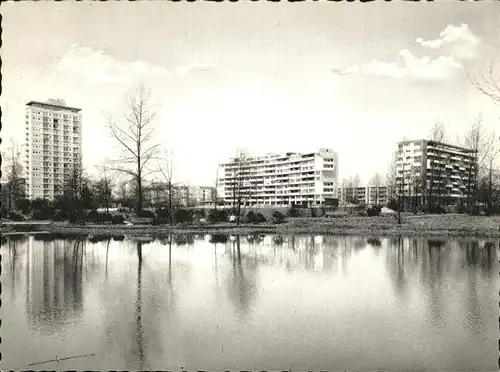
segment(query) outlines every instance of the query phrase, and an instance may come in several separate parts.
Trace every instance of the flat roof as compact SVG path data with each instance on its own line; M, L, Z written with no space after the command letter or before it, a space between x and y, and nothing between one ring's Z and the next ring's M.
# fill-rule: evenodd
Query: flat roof
M61 108L66 109L81 111L81 109L79 108L68 106L62 104L58 104L50 102L34 101L33 100L26 103L26 106L30 106L34 104L39 104L47 106L57 107Z
M419 139L415 140L411 140L403 141L398 142L398 145L402 144L406 144L418 142L426 142L432 145L439 145L445 147L451 148L464 151L472 153L476 151L472 149L446 143L432 140L424 139Z

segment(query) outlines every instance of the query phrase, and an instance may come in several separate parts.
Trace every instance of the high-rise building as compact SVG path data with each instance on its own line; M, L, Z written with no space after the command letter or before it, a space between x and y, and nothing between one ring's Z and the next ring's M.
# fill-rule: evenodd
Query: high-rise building
M460 201L467 203L472 196L472 186L477 170L475 150L429 140L413 140L398 143L396 164L397 178L396 193L407 202L411 202L417 205L448 205L455 204Z
M26 104L25 124L26 132L26 172L27 176L26 189L27 198L32 199L41 198L51 200L62 194L65 184L72 177L74 167L81 167L82 157L82 144L81 109L67 106L63 100L50 99L46 102L31 101Z
M251 206L289 206L293 204L306 206L330 204L336 204L338 200L337 195L338 173L338 154L330 149L321 149L316 152L302 154L296 153L271 154L255 157L249 156L242 159L233 159L228 163L219 165L218 174L218 188L217 193L218 199L223 199L226 205L236 205L236 200L240 199L242 205Z

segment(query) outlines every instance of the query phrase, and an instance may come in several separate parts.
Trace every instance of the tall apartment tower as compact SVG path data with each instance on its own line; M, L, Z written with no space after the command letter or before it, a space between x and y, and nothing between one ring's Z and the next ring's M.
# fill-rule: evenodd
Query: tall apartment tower
M218 198L223 199L226 205L233 205L239 194L243 205L250 206L289 206L293 204L305 206L322 205L332 205L338 202L337 190L338 182L338 158L337 153L330 149L320 149L316 152L302 154L296 153L270 154L263 156L248 156L242 161L234 159L227 163L219 165L218 174Z
M46 102L31 101L26 104L25 124L26 132L26 194L29 199L41 198L51 200L62 194L65 184L71 176L75 167L81 167L82 159L82 142L81 109L67 106L63 100L50 99Z
M477 171L476 154L474 150L430 140L413 140L398 143L396 167L397 171L397 188L396 193L403 197L405 201L413 202L417 205L442 205L455 204L459 202L468 203L472 197L473 180Z

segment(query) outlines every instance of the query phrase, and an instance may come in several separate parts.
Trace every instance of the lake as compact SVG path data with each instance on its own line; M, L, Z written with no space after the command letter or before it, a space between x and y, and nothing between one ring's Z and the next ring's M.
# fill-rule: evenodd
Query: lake
M95 370L256 370L403 371L498 371L499 241L474 239L378 238L326 236L270 236L176 235L147 240L133 237L90 238L38 235L2 237L2 305L0 309L2 322L2 369Z

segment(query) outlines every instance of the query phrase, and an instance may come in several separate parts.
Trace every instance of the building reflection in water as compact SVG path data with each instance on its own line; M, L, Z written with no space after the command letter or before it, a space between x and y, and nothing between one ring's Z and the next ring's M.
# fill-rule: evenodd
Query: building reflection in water
M83 310L83 260L85 248L85 240L79 240L72 241L66 240L39 240L31 238L27 241L26 290L26 308L29 326L35 331L48 334L57 332L64 325L79 319Z
M366 248L368 244L365 238L345 236L340 237L309 235L296 235L284 236L280 235L255 237L250 235L246 239L250 249L249 255L255 257L259 263L266 265L281 266L290 272L301 269L317 274L329 274L341 269L344 275L348 275L348 270L350 259L353 254Z

